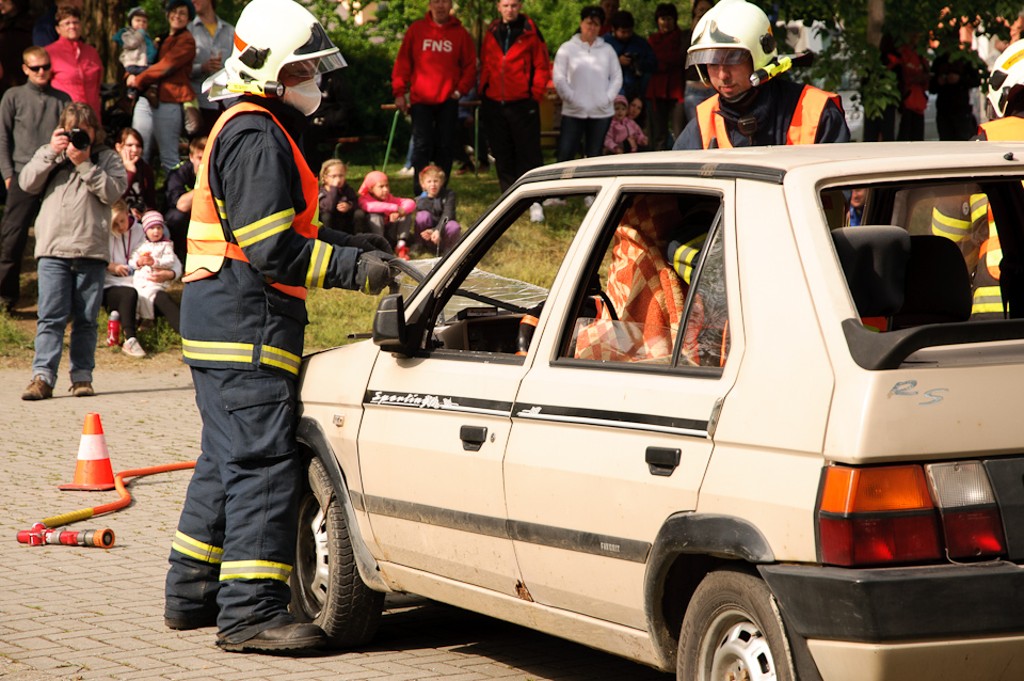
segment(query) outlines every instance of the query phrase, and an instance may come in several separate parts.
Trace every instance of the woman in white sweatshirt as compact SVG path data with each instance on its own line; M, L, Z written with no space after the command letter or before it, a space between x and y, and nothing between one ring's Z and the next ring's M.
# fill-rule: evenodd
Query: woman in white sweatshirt
M603 10L596 5L582 8L579 32L559 47L555 57L552 79L562 103L561 127L557 153L557 161L566 161L575 158L580 146L581 139L585 137L584 154L588 157L600 156L604 138L614 113L613 101L622 86L622 71L615 50L598 35L605 18Z

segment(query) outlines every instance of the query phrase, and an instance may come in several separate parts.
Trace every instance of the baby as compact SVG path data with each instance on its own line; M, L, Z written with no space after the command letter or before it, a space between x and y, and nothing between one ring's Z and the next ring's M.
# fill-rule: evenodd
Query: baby
M395 197L390 191L389 177L381 171L371 171L365 177L358 192L359 206L366 214L370 232L384 236L394 248L398 241L398 235L407 230L417 205L412 199Z
M146 11L141 7L134 7L129 12L128 17L129 25L120 29L112 38L121 48L119 59L128 75L138 75L157 59L157 48L147 32L148 26L148 17ZM128 88L127 95L131 98L135 98L138 94L136 88Z
M629 106L628 102L624 96L620 95L614 98L614 115L605 138L604 147L606 153L617 154L638 151L640 147L646 146L649 141L636 121L628 116Z
M165 238L165 233L163 216L157 211L144 212L142 219L146 240L137 247L130 258L129 265L134 268L133 283L139 294L139 316L144 319L151 320L155 318L154 301L158 293L167 289L169 282L181 275L182 266L174 251L172 242ZM169 278L153 275L160 271L173 271L174 277Z

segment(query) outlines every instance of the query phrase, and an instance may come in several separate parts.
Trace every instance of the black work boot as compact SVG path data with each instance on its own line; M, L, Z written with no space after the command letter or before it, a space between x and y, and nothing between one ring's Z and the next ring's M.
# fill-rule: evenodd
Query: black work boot
M328 641L326 635L320 627L309 623L292 623L264 630L248 640L236 643L229 642L224 638L218 638L217 645L225 651L247 653L296 654L312 651L324 647Z

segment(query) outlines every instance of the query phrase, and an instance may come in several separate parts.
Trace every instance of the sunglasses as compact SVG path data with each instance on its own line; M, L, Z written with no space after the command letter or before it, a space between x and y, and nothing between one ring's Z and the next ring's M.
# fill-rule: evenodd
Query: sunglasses
M51 69L51 64L45 64L41 65L32 66L26 65L26 66L30 71L38 73L38 72Z

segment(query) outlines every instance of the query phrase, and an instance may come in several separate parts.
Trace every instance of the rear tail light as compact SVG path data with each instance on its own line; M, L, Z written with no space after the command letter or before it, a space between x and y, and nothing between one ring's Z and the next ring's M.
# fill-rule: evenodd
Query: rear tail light
M824 468L818 512L819 550L822 563L845 566L900 564L937 561L942 559L963 560L995 557L1005 552L1001 519L987 475L980 462L952 462L926 465L905 465L858 468L837 465Z
M980 462L973 461L925 465L925 469L941 514L945 542L949 558L959 560L996 557L1005 552L1005 545L1000 513L988 478L984 468Z
M930 561L942 556L937 515L929 494L923 469L919 466L900 466L862 469L834 466L825 468L818 516L821 559L823 563L845 566Z

